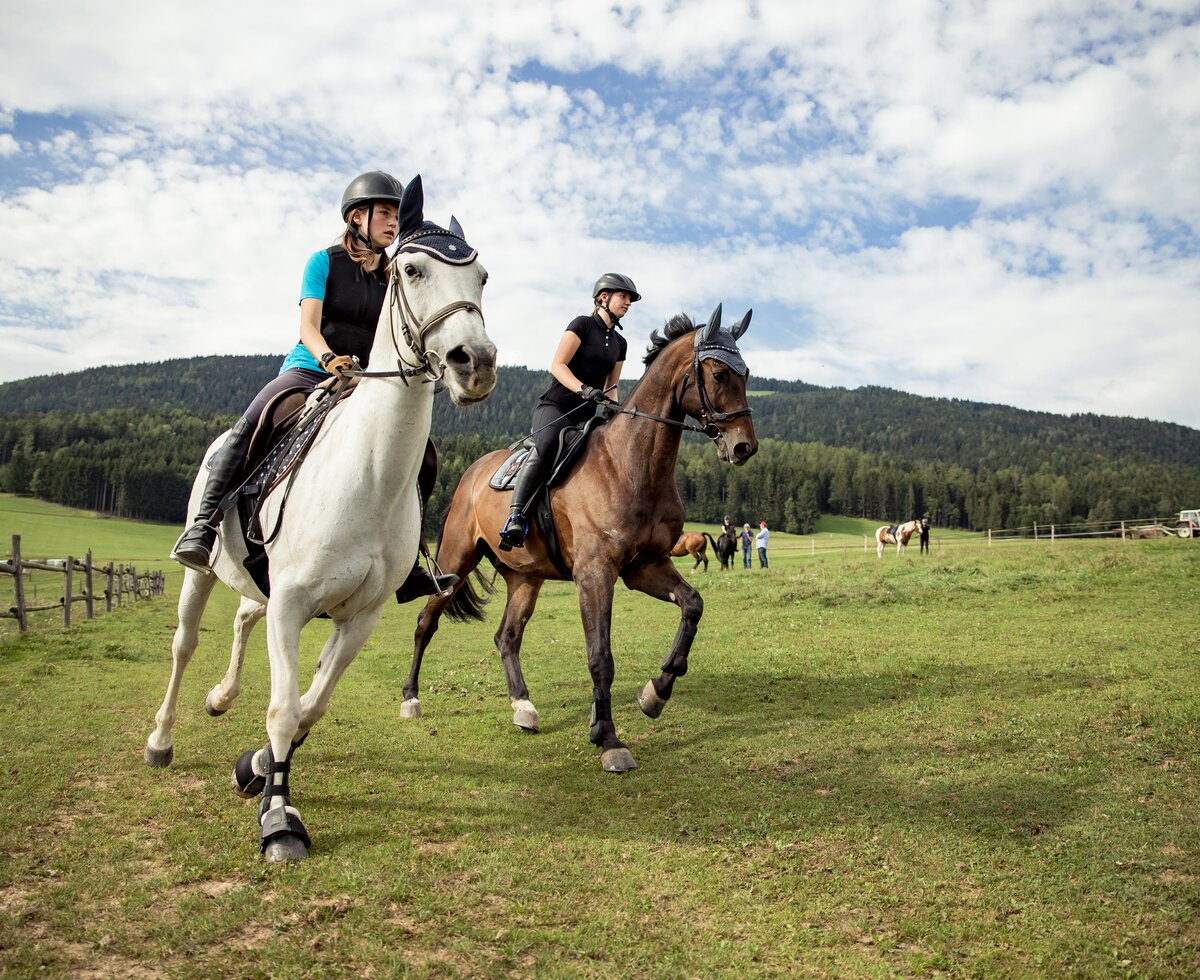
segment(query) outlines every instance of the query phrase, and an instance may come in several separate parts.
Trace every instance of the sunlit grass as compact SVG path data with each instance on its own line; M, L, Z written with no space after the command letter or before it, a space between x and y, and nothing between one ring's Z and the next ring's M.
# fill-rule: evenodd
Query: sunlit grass
M254 807L228 791L229 769L239 750L261 744L268 691L263 630L252 640L242 701L217 720L203 713L204 694L225 668L234 598L218 589L181 700L173 767L150 771L140 757L167 680L174 599L157 600L64 630L46 625L0 644L0 707L6 747L0 811L0 973L330 974L695 976L784 974L1190 975L1200 952L1199 756L1200 544L1180 541L1108 542L954 551L928 557L852 553L840 560L786 560L764 571L688 575L706 601L689 671L659 720L638 712L635 692L659 666L679 620L674 608L618 587L613 623L614 717L641 768L620 778L602 773L586 732L591 691L574 587L548 583L526 634L523 665L544 729L535 737L514 729L493 640L503 589L482 624L443 624L424 663L421 720L397 718L417 606L392 607L339 688L329 713L296 757L294 789L315 843L309 862L267 869L259 861ZM303 634L302 673L310 672L329 626L315 622Z

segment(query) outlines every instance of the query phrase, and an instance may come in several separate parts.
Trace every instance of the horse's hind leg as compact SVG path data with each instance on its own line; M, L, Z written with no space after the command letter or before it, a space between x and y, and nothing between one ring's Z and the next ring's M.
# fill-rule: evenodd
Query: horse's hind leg
M148 738L144 753L145 762L152 767L167 767L173 759L172 729L175 722L178 697L184 673L198 644L200 622L206 603L217 580L215 575L201 573L188 569L185 574L178 605L178 624L172 644L173 664L165 698L156 716L156 726Z
M210 716L219 716L229 709L240 693L242 669L249 637L255 625L262 619L266 612L266 605L250 597L243 597L234 619L233 640L230 663L222 680L209 691L205 703L206 710Z
M409 674L403 686L403 699L400 709L400 718L418 718L421 714L419 695L419 676L424 653L437 631L442 614L460 592L465 589L472 598L472 602L476 602L468 577L479 565L481 557L473 538L468 540L464 534L456 532L462 520L453 506L447 516L437 554L439 566L443 571L457 573L458 579L448 596L431 596L419 614L414 637L414 652Z
M611 715L611 692L615 671L611 647L611 620L614 582L608 576L608 568L581 569L577 564L575 573L588 656L588 664L594 685L589 740L601 750L601 764L605 771L620 773L634 769L637 765L629 749L619 738Z
M540 732L540 719L537 710L531 701L521 668L519 657L525 626L533 614L543 580L506 573L505 577L508 596L503 617L494 639L504 669L513 715L513 725L531 732Z
M671 696L675 679L687 673L688 655L703 613L703 600L698 591L686 583L669 561L661 560L637 568L626 573L623 578L627 586L658 599L675 603L681 609L681 621L671 647L662 665L662 674L648 681L638 698L639 706L648 717L657 718Z

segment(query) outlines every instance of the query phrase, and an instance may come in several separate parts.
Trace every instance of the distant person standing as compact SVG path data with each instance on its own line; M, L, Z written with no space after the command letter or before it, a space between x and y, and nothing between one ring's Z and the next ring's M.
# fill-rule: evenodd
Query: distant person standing
M920 554L929 554L929 548L930 526L928 518L922 517L920 524Z
M749 523L745 523L739 535L742 550L743 562L743 569L752 569L752 551L754 544L754 536L751 530Z
M766 521L761 521L759 530L755 540L761 569L769 567L768 563L767 552L770 534Z

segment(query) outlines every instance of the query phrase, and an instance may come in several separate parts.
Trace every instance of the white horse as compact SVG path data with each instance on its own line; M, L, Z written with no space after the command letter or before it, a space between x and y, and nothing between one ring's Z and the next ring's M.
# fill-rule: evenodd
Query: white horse
M420 519L417 478L431 424L435 381L442 381L456 406L486 399L494 387L496 350L485 332L480 300L487 274L452 217L449 231L423 220L422 184L418 176L405 190L400 209L400 245L389 266L390 282L366 372L353 395L333 408L299 469L266 497L260 514L263 530L281 529L266 547L270 569L269 602L241 563L248 553L235 508L226 514L221 529L222 545L210 572L186 571L180 598L171 679L144 754L150 766L168 766L173 758L172 729L181 679L196 646L202 611L218 579L244 596L236 618L233 656L225 680L211 691L205 703L210 713L220 714L236 696L245 641L253 625L265 615L272 687L266 722L269 745L259 752L245 752L235 771L235 784L246 796L264 792L259 814L261 849L270 861L305 858L311 841L289 796L288 774L292 752L326 711L335 685L376 627L385 606L411 570L419 547ZM332 632L321 653L308 691L301 698L298 673L299 641L303 625L324 612L332 621ZM189 512L193 513L206 481L203 467L194 484ZM205 457L224 442L222 434Z
M892 526L882 526L878 528L875 535L877 544L877 557L882 558L887 544L895 544L898 556L906 551L908 542L913 533L919 530L921 521L913 520L903 524Z

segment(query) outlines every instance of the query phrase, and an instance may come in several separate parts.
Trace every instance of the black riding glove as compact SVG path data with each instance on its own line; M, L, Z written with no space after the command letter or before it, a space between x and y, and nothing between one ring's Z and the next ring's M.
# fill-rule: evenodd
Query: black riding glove
M604 391L587 385L584 385L579 392L579 396L586 401L593 402L597 404L611 403L612 401Z

